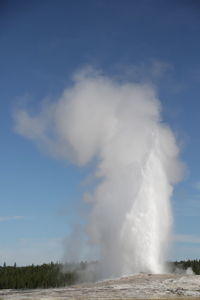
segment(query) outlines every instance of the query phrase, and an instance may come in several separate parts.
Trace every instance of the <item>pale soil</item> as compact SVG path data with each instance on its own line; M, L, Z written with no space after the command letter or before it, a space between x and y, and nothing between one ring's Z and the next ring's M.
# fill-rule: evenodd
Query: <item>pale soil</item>
M146 299L159 298L177 298L191 298L200 299L200 275L174 275L170 274L166 275L160 275L140 274L121 278L119 279L107 280L95 283L75 285L70 287L50 289L22 290L0 290L0 299L13 300L45 300L74 299L78 300L89 299L141 299L148 298Z

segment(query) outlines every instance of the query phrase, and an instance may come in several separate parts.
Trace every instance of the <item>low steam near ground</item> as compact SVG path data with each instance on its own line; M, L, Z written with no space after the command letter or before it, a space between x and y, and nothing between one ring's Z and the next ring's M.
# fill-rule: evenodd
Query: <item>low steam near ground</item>
M4 300L21 300L25 299L36 300L71 299L112 299L157 299L162 298L170 299L168 298L185 299L190 299L196 296L198 300L200 296L199 285L200 287L200 276L188 275L159 275L142 274L138 275L134 275L118 279L98 282L94 284L86 284L76 285L71 287L48 289L24 290L0 290L0 297Z

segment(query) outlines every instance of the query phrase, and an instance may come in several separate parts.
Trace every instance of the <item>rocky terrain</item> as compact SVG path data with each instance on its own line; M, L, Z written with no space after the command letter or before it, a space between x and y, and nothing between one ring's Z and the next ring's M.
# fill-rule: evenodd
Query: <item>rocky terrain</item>
M0 290L0 299L11 300L25 300L23 299L32 300L48 300L75 299L79 300L88 299L141 299L148 298L146 299L159 298L186 298L190 299L194 297L200 300L200 275L181 275L169 274L163 275L137 274L139 275L134 275L117 279L101 281L101 282L87 284L83 284L62 288L27 290Z

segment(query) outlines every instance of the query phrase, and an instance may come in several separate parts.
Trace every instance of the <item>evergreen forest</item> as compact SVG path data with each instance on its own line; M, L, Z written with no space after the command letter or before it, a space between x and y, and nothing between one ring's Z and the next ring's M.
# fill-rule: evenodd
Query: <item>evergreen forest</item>
M94 273L96 262L89 263L85 262L70 264L64 264L56 263L50 262L52 263L39 265L21 266L16 266L16 264L13 266L7 266L5 262L3 266L0 266L0 289L25 289L46 288L63 287L68 285L72 285L80 282L87 281L95 281ZM182 273L189 268L193 269L194 274L200 275L200 260L188 260L186 261L176 261L170 264L172 272L178 273ZM88 275L90 272L90 276L85 276L86 272Z
M16 264L13 266L7 266L4 262L4 265L0 267L0 289L30 289L39 288L60 287L74 284L77 280L77 275L75 271L70 271L62 272L62 265L58 263L54 263L38 265L25 266L17 267Z

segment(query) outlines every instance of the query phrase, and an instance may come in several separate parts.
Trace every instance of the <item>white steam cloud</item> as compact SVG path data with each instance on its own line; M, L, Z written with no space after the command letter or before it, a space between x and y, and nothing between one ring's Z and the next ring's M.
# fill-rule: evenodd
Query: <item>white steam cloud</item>
M182 167L178 159L179 150L172 132L168 126L161 121L160 110L160 103L152 86L143 84L125 83L119 83L94 71L92 72L81 72L74 77L73 85L65 90L62 95L56 102L44 104L40 112L36 115L32 115L24 110L18 110L15 114L15 130L20 134L36 142L40 147L44 147L52 154L74 162L82 167L96 158L96 171L95 176L100 179L93 192L87 195L92 207L88 222L87 232L93 245L97 246L100 253L101 271L104 276L118 276L138 272L165 273L165 261L170 237L172 222L172 216L170 198L172 194L174 184L181 179Z

